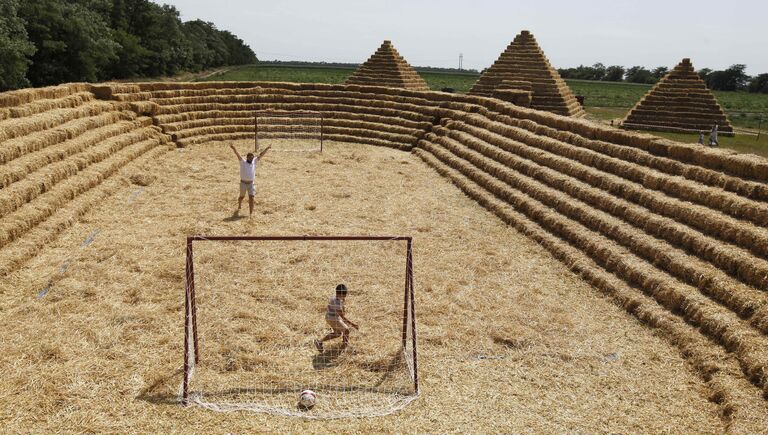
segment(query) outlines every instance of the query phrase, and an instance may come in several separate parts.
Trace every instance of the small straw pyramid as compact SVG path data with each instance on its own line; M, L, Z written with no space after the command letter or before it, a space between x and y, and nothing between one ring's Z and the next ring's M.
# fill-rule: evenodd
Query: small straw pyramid
M630 111L622 122L622 127L629 129L636 129L676 131L709 131L717 123L720 132L732 132L733 128L715 97L694 69L689 58L685 58L655 85L651 89Z
M389 40L385 40L375 53L364 63L347 79L346 84L380 86L419 90L429 90L428 85L397 51Z
M532 96L530 106L535 109L547 111L562 115L579 117L585 114L583 109L559 74L551 65L531 33L524 29L509 45L492 66L484 72L469 92L471 94L493 97L502 84L530 82L524 88L532 89Z

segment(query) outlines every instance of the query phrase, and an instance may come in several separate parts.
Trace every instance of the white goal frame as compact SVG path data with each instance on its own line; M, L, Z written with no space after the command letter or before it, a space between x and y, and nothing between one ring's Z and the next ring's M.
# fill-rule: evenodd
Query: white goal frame
M266 110L259 110L254 112L254 149L257 154L260 148L259 139L259 118L275 118L298 119L315 118L319 120L319 140L320 144L318 152L322 153L324 144L324 117L321 112L313 111L288 111ZM282 132L277 134L273 134L268 138L281 139L288 139L292 137L290 132Z
M196 235L187 237L186 246L185 314L184 321L184 353L183 380L180 393L180 400L183 406L190 406L190 383L197 365L200 364L197 325L197 314L193 247L195 242L238 241L283 241L287 242L314 241L406 241L405 276L403 303L402 332L401 345L404 350L410 345L413 353L412 364L408 364L414 389L414 397L419 395L418 361L413 272L413 241L411 236L307 236L210 236ZM410 344L408 334L410 328Z

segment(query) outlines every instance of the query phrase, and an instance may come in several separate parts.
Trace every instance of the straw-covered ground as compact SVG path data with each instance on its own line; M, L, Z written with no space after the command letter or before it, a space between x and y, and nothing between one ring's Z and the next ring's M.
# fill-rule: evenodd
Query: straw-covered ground
M531 431L638 432L723 432L726 428L718 406L708 399L704 382L671 345L622 309L602 297L539 246L489 213L414 155L395 150L350 144L330 144L323 154L273 152L259 166L257 211L252 219L233 218L237 185L237 164L226 143L211 143L173 151L122 168L123 186L14 273L0 281L0 368L0 426L11 432L95 431L249 432L258 431L362 431L508 432ZM380 418L314 421L252 413L219 413L195 407L181 408L176 399L181 376L183 329L184 239L193 234L401 234L414 236L415 287L422 396L399 413ZM286 329L292 316L317 318L317 331L322 331L322 307L306 310L306 300L263 307L244 297L240 310L272 313L276 328ZM205 328L248 334L224 324L211 298L198 319ZM349 316L366 327L364 307L373 305L360 294L350 297ZM311 282L304 269L287 267L280 283L302 282L289 293ZM352 337L355 359L376 348L364 343L367 331ZM231 258L245 269L258 266L258 250L251 256ZM145 187L127 183L128 177L139 174L154 182ZM254 292L247 283L240 282L226 292ZM344 280L370 275L370 270L352 270ZM306 292L330 293L324 280ZM396 263L401 277L402 256L373 268ZM742 425L735 429L756 432L766 427ZM764 401L757 399L757 412L765 412ZM275 337L263 334L259 339L268 342ZM251 142L239 142L242 152Z

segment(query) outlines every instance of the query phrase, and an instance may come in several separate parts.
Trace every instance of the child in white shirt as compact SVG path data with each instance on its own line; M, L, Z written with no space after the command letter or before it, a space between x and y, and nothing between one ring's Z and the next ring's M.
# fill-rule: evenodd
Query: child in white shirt
M344 349L349 345L350 326L358 330L357 325L345 316L344 302L347 295L347 287L343 284L338 284L335 291L335 296L330 299L327 308L325 318L332 331L320 340L315 340L314 343L319 352L323 352L323 342L340 337L341 335L343 342Z

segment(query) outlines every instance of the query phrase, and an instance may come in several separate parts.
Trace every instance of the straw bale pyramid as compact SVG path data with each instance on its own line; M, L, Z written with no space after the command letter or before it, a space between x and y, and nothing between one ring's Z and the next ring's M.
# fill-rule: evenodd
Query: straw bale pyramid
M404 59L397 51L389 40L385 40L375 53L363 64L347 79L346 84L350 84L380 86L409 89L418 90L429 90L427 83L418 74Z
M470 94L494 97L494 93L503 82L511 83L530 82L529 88L533 91L530 107L567 116L583 116L585 112L574 96L570 89L557 72L551 65L531 33L524 29L509 45L492 66L484 72L469 92ZM502 94L496 94L497 99Z
M705 83L695 71L689 59L685 58L671 71L656 84L630 111L622 123L622 127L630 129L644 129L678 131L708 131L717 123L720 132L733 132L732 127L723 110Z

